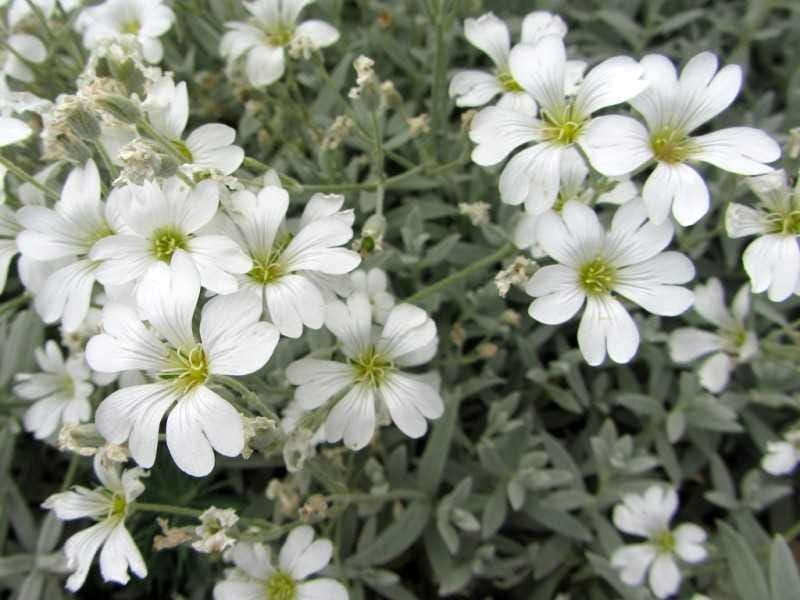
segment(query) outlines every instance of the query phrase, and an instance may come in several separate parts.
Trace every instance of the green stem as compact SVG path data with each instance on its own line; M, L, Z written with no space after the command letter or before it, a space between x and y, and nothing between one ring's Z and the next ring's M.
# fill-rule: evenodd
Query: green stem
M435 139L440 149L445 146L441 143L446 132L447 112L448 104L446 78L447 60L447 49L445 35L447 27L446 0L438 0L436 11L436 24L434 44L434 68L432 80L432 127Z
M800 521L798 521L783 534L783 538L784 537L788 543L792 542L800 533Z
M77 470L81 456L77 454L72 454L69 465L60 489L61 492L68 490L71 486L74 480Z
M403 300L404 303L415 303L447 287L480 271L493 264L498 262L514 253L516 249L512 243L507 243L492 254L484 258L479 260L463 269L444 278L426 287Z
M176 506L163 504L151 503L134 502L129 505L131 511L151 512L155 513L168 514L197 518L202 514L202 510Z
M94 142L94 146L100 157L105 167L110 179L110 184L113 185L118 176L118 171L116 167L100 141L99 140Z
M10 172L19 179L23 180L32 185L44 193L51 200L57 201L61 198L58 193L46 186L24 171L4 156L0 155L0 165L3 165Z

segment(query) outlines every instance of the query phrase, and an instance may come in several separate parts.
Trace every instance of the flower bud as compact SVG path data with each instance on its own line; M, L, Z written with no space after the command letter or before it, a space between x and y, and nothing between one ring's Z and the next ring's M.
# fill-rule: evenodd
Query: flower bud
M120 95L107 95L96 99L97 106L109 113L113 117L122 123L135 124L140 120L142 115L138 105L130 99Z

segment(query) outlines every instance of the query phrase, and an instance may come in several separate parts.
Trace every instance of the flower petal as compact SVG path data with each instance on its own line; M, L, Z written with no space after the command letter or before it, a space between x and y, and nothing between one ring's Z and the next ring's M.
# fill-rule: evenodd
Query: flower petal
M331 361L306 358L291 363L286 370L286 376L291 384L299 386L295 392L295 396L305 410L312 410L322 405L332 397L347 386L353 383L353 374L351 368L344 364Z
M585 76L577 91L574 104L576 112L581 115L587 117L598 110L621 103L635 97L647 87L647 82L644 78L644 70L638 62L628 56L615 56L605 60L590 70Z
M251 84L258 87L272 84L283 76L285 68L285 59L283 47L276 47L258 46L251 49L248 53L246 59L246 70L248 78Z
M616 363L628 363L634 356L639 346L639 335L636 325L630 316L620 303L615 298L600 296L588 296L586 306L578 330L578 344L585 359L591 366L596 366L602 363L605 358L607 348L609 357Z
M456 73L451 80L449 88L449 96L455 100L456 106L463 107L475 107L484 105L497 95L502 93L503 89L494 75L479 70L463 70Z
M781 153L779 145L769 136L761 130L748 127L731 127L700 136L692 138L692 143L697 149L692 151L692 159L703 161L727 171L743 175L760 175L772 171L772 167L765 164L775 161L779 158Z
M343 439L346 446L352 450L359 450L367 445L374 435L376 422L375 411L375 399L372 391L364 386L356 385L340 400L336 404L330 412L325 424L325 434L328 442L333 443Z
M703 179L693 168L683 163L669 164L660 162L645 182L643 190L643 199L652 223L661 224L668 218L671 208L676 220L682 225L687 226L694 224L709 210L709 192Z
M508 29L504 22L490 12L476 19L469 18L464 21L464 35L471 44L485 53L490 57L497 67L502 69L507 67L510 44L510 38Z
M295 39L302 38L308 38L317 48L325 48L339 41L340 35L337 29L328 23L320 20L310 20L304 22L297 26L294 35Z
M641 123L629 117L614 115L593 118L584 133L579 137L579 145L585 151L589 161L596 170L607 176L619 176L631 173L653 158L653 153L650 147L648 132Z
M541 133L542 123L532 115L496 106L492 106L482 109L473 119L470 130L470 138L476 145L471 156L474 163L484 166L489 166L499 163L504 159L517 147L528 142L542 139Z

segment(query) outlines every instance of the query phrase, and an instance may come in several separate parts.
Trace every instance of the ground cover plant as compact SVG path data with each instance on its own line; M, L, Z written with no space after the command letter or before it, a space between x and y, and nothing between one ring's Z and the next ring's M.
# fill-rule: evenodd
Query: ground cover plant
M795 494L800 456L800 61L800 6L791 0L397 0L8 0L1 2L0 161L0 595L13 599L66 598L265 600L425 599L438 597L572 600L792 600L800 597L800 511Z

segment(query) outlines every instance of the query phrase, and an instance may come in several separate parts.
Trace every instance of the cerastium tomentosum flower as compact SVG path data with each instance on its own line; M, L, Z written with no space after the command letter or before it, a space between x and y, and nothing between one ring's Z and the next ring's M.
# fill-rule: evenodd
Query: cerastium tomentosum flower
M592 365L601 365L607 353L614 362L626 363L633 358L639 345L639 334L635 323L615 295L624 297L654 314L672 316L680 314L692 306L693 293L680 285L687 282L694 276L694 266L686 256L677 252L662 252L673 237L673 226L668 222L656 225L648 221L642 201L631 201L617 209L608 232L604 230L593 210L579 202L567 201L560 214L551 211L541 216L537 224L537 239L546 254L556 260L559 264L545 266L536 271L526 287L527 293L536 298L530 305L529 313L535 320L548 324L559 324L568 320L586 303L578 331L578 344L585 359Z
M427 363L435 353L438 341L435 324L423 309L407 304L398 304L392 308L381 331L373 330L372 311L368 297L362 291L355 291L345 302L333 301L327 305L325 324L336 336L347 359L346 363L304 357L288 366L287 375L291 383L299 386L295 394L302 407L309 410L318 408L330 402L332 406L325 422L325 432L328 442L343 440L350 449L362 449L372 438L376 430L377 414L383 419L388 416L404 434L415 438L424 435L427 429L426 419L440 418L444 408L438 389L425 380L400 369Z
M213 375L237 376L249 374L261 368L271 356L280 335L273 325L259 321L262 306L254 295L245 291L213 298L202 307L198 341L193 330L193 319L200 292L200 277L192 261L184 250L176 250L170 266L160 262L149 270L138 287L137 299L140 312L150 325L145 325L131 308L122 304L111 304L105 307L102 324L104 332L90 339L86 351L88 363L94 370L111 373L132 370L142 370L153 374L155 382L122 388L108 396L98 407L95 417L99 433L114 443L128 442L132 456L141 466L151 467L155 461L160 421L172 406L166 425L166 442L172 457L181 469L194 476L208 475L214 465L214 450L226 456L237 456L243 450L244 438L241 414L229 403L208 386Z

